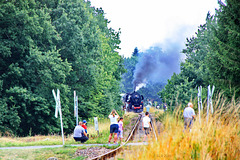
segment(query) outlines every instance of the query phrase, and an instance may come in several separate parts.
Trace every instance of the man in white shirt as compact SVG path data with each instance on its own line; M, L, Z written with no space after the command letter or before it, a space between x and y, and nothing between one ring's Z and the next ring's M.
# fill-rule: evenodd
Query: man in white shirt
M114 144L117 144L117 135L119 126L118 125L118 120L119 116L117 112L114 110L113 109L109 116L111 125L110 126L110 133L108 143L110 144L111 139L112 139L114 133Z
M196 117L195 112L193 109L193 105L190 101L188 104L188 107L185 108L183 112L184 120L184 132L188 127L190 130L191 133L191 129L193 124L193 119Z
M143 141L144 143L147 136L148 136L149 139L149 130L151 127L150 121L151 123L151 121L149 117L149 112L147 112L146 111L145 116L142 121L143 131L144 129L145 133Z

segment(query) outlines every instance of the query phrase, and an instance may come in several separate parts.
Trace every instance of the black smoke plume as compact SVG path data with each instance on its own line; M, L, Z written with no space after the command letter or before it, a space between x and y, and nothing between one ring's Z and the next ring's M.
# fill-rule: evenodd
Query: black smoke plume
M161 46L157 46L151 47L147 50L139 55L140 56L134 72L134 81L133 79L134 90L136 90L136 87L142 86L148 82L157 83L157 82L161 82L166 83L168 79L172 76L174 72L179 74L180 70L180 60L181 56L180 51L180 46L175 44L168 43L168 46L164 46L167 48L164 52Z

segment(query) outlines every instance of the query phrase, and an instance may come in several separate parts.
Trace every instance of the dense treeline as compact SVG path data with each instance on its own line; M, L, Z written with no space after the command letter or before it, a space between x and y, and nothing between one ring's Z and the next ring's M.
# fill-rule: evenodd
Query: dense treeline
M50 1L44 0L9 0L0 2L0 99L0 133L4 134L7 133L20 136L25 136L31 134L48 134L60 132L59 119L54 118L55 106L55 102L52 93L52 89L60 89L64 128L65 133L71 133L75 123L73 115L73 91L76 90L79 100L79 116L85 119L96 115L101 116L108 114L110 110L120 105L119 86L121 75L124 70L122 63L122 58L116 51L119 47L120 41L119 36L120 32L107 27L109 22L104 16L104 10L91 7L90 1L78 0L54 0Z
M169 104L175 105L181 103L186 104L190 100L197 96L197 87L200 86L204 87L203 95L205 99L207 95L207 85L215 85L217 92L223 91L225 95L230 98L234 96L237 98L240 96L240 9L240 4L238 0L226 0L226 2L219 1L219 9L217 9L215 15L207 14L206 22L204 25L200 25L195 37L187 39L186 47L183 51L187 58L186 58L185 62L181 63L181 74L174 74L168 82L164 89L160 93L161 98Z

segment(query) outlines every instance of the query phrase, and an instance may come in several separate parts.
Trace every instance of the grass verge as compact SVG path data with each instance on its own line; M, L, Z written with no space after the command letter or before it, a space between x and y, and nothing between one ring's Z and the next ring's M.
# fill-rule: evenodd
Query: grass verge
M62 145L62 139L61 135L51 135L47 136L37 135L36 136L26 137L0 137L0 147L16 147L31 146L50 145ZM90 123L88 127L89 140L86 142L87 144L98 143L108 143L109 129L110 124L109 119L104 118L106 119L101 119L98 124L99 124L99 136L96 130L95 132L95 130L94 125ZM73 135L69 135L64 137L65 143L65 145L75 144L79 144L79 142L75 142L72 136Z
M84 157L77 157L74 155L77 149L85 149L85 147L76 147L66 146L68 147L54 148L35 149L31 149L13 150L0 150L0 160L10 159L21 160L19 159L36 160L40 160L47 159L51 157L56 157L60 160L77 159L84 159Z

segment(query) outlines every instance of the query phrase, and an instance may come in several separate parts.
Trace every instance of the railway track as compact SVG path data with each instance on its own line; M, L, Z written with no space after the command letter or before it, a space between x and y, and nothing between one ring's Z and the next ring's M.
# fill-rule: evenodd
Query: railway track
M143 128L138 126L142 124L143 123L140 123L143 116L143 113L140 113L135 123L124 144L121 145L117 148L111 151L106 153L93 158L90 160L104 160L114 157L123 150L123 146L124 146L131 140L133 140L134 136L137 132L138 130L139 132L139 128ZM157 139L153 124L152 118L150 115L151 123L156 140Z

